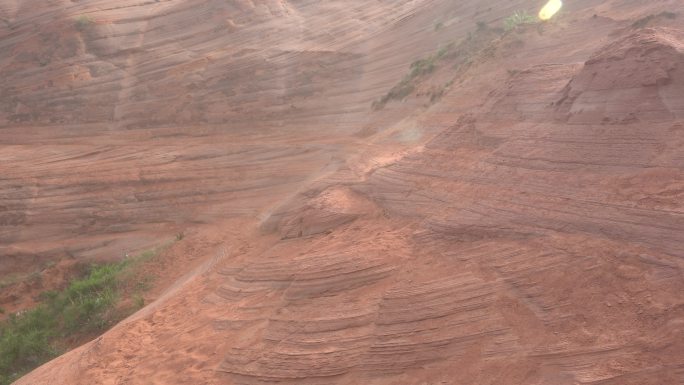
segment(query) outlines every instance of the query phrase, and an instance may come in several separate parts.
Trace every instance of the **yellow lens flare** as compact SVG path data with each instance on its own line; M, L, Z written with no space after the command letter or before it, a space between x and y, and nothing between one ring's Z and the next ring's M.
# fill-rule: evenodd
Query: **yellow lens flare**
M549 2L540 10L539 15L540 19L545 21L550 19L561 9L563 4L561 0L549 0Z

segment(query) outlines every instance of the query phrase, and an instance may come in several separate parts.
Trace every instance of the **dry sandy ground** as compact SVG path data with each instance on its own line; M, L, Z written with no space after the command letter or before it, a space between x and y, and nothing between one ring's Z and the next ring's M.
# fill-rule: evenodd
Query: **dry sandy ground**
M571 1L554 22L520 29L482 42L477 39L517 9L539 9L540 1L217 1L0 1L0 6L0 145L0 272L25 271L43 261L69 254L81 259L107 259L157 244L181 231L196 231L186 244L189 264L171 267L169 277L186 273L157 301L101 337L37 369L17 384L389 384L684 385L684 5L681 1ZM452 40L469 39L482 45L440 62L404 101L392 101L379 111L370 106L403 78L412 61L428 56ZM659 14L636 28L634 21ZM444 96L429 100L441 88Z

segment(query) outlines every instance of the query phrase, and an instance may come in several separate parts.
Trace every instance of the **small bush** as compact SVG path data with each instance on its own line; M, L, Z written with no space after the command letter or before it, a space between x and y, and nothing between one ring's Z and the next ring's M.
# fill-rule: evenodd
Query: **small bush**
M440 30L444 27L444 23L440 22L439 22L435 24L434 29L435 31L439 31Z
M517 11L515 12L504 20L504 29L507 31L514 29L521 25L530 24L534 24L538 20L534 16L530 15L525 11Z
M445 90L444 88L439 88L439 89L432 91L429 93L430 99L430 103L434 103L440 99L441 99L444 94Z
M145 300L143 296L139 294L135 294L133 299L135 308L138 309L139 309L143 308L145 304Z
M449 46L442 48L436 53L426 58L415 61L409 66L410 72L406 76L385 95L378 101L374 101L372 104L372 109L377 110L381 109L391 100L402 100L411 94L415 88L414 80L422 76L432 73L436 68L436 61L440 59L448 53Z
M386 94L379 100L372 103L373 110L379 110L383 108L391 100L402 100L406 98L413 91L415 87L412 82L410 77L406 76L400 83L396 85Z
M436 56L430 56L429 58L423 59L418 60L412 63L410 67L410 72L409 77L413 78L427 74L432 73L435 68L435 62Z
M85 15L81 15L75 18L75 26L77 30L82 31L89 27L93 22L91 18L89 16Z
M437 60L441 59L446 56L449 52L449 51L453 46L453 44L449 44L449 45L444 46L439 49L436 54L436 58Z

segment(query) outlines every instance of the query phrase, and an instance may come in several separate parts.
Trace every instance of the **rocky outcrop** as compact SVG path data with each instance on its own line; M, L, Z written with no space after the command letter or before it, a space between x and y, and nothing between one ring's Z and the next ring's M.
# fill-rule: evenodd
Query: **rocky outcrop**
M681 42L681 30L651 30L637 32L605 47L586 62L583 68L570 82L557 102L559 115L564 117L569 124L620 124L638 121L646 123L669 122L680 119L684 116L683 108L684 104L680 90L684 87L684 47Z

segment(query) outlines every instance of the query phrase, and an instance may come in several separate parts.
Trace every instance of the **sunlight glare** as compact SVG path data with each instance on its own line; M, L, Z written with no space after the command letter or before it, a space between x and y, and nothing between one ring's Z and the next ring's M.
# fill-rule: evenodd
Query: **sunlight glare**
M539 18L545 21L550 19L561 9L563 4L561 0L549 0L549 2L543 7L539 13Z

